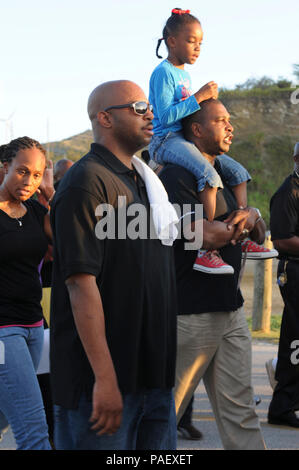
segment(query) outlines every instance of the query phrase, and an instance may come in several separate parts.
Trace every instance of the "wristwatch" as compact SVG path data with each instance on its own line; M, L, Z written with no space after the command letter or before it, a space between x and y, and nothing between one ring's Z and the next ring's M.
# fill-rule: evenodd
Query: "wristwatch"
M262 216L260 210L257 208L252 208L257 212L258 216L258 217L255 222L255 226L262 218Z

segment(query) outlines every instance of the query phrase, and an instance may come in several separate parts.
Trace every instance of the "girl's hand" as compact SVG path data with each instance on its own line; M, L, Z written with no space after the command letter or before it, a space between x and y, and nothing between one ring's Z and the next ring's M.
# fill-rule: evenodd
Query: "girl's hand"
M210 98L217 99L218 97L218 86L214 81L210 81L197 91L194 95L198 103L199 103L205 100L212 99Z

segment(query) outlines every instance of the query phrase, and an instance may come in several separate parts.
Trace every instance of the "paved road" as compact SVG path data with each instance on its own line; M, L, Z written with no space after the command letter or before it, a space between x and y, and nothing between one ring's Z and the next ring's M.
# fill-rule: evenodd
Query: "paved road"
M267 413L272 394L272 390L269 384L265 366L265 362L269 359L276 356L277 352L277 345L265 342L253 341L253 382L255 395L261 396L262 401L256 408L260 420L263 436L268 450L283 450L299 449L299 429L283 426L275 426L267 424ZM192 441L179 439L178 444L178 449L197 449L201 450L214 449L222 449L222 444L217 429L209 401L205 392L204 386L201 383L197 389L194 405L194 424L203 432L203 439L199 441Z
M271 396L271 388L269 384L265 368L265 361L277 355L277 345L265 342L254 341L253 346L253 378L254 392L262 398L262 403L256 408L260 419L263 435L268 449L283 449L288 450L295 449L299 450L299 430L288 427L267 425L267 411ZM181 439L178 440L178 449L183 450L195 450L222 449L222 445L220 440L210 404L205 393L204 385L200 384L197 390L194 405L194 423L203 432L203 439L200 441L192 441ZM4 436L3 440L0 444L0 449L15 449L15 444L14 439L10 429Z

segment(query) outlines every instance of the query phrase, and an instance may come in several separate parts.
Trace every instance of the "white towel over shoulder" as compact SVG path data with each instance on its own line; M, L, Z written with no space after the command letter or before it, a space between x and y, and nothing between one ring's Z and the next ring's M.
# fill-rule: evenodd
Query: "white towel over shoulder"
M153 221L158 238L161 240L162 244L171 246L177 237L178 231L176 225L179 221L177 214L174 207L169 201L167 193L160 179L140 158L133 156L132 163L144 182L152 211Z

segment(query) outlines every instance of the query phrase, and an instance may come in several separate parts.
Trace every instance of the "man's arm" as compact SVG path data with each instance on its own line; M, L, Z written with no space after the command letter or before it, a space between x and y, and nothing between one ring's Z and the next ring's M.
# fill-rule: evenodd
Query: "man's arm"
M70 276L66 281L66 285L69 293L71 305L77 329L84 348L94 373L95 377L95 382L93 392L93 406L90 421L94 423L91 429L96 430L100 429L99 436L105 433L110 434L115 433L119 427L121 422L123 404L121 394L118 387L117 379L106 339L105 328L105 322L100 292L97 285L95 276L87 274L78 274Z
M191 241L191 234L197 231L202 232L202 239L203 241L202 246L194 247L195 248L201 248L205 249L210 250L218 249L226 245L231 242L235 235L235 231L234 227L229 228L227 224L223 222L218 221L214 221L210 222L205 219L201 219L195 221L191 223L190 227L191 229L189 238ZM187 229L184 233L188 234ZM200 237L197 238L200 239Z
M299 256L299 238L297 229L299 220L299 213L298 192L293 188L292 180L288 177L278 191L273 196L270 203L270 225L272 240L275 248L282 254L288 254L297 257ZM297 183L294 188L297 189Z
M263 219L262 219L257 222L252 230L251 229L250 235L249 235L252 240L261 245L262 244L264 243L266 236L266 225Z
M263 243L265 239L266 225L264 221L260 216L255 208L248 207L246 208L233 211L225 221L228 225L229 229L230 228L235 225L235 233L232 242L235 243L240 240L249 236L251 239L259 244ZM244 229L248 230L249 234L244 237L243 232Z
M238 241L243 239L242 231L246 228L250 234L250 238L259 243L263 243L265 236L265 232L266 226L262 218L258 221L259 216L254 208L248 208L245 210L238 210L233 212L224 222L214 221L210 222L205 219L202 219L191 223L191 230L193 233L198 230L203 232L203 243L202 248L209 250L218 249L230 243L234 244Z
M250 233L250 237L260 243L264 242L265 234L265 223L261 220L257 222L259 216L257 212L254 208L247 208L245 209L233 211L227 219L222 222L217 221L209 222L205 219L201 219L194 221L189 226L184 226L184 233L188 241L192 243L193 249L200 248L209 249L218 249L230 243L235 244L240 240L246 238L242 234L245 227ZM195 177L189 172L181 167L173 166L168 166L161 172L160 177L169 195L169 200L174 204L178 204L183 209L184 205L188 205L191 212L195 210L196 205L200 204L198 197ZM197 241L203 240L202 246L196 246ZM195 233L203 236L194 236Z
M293 237L286 239L273 240L274 247L280 252L278 253L285 253L298 257L299 255L299 238L298 236L294 236Z

